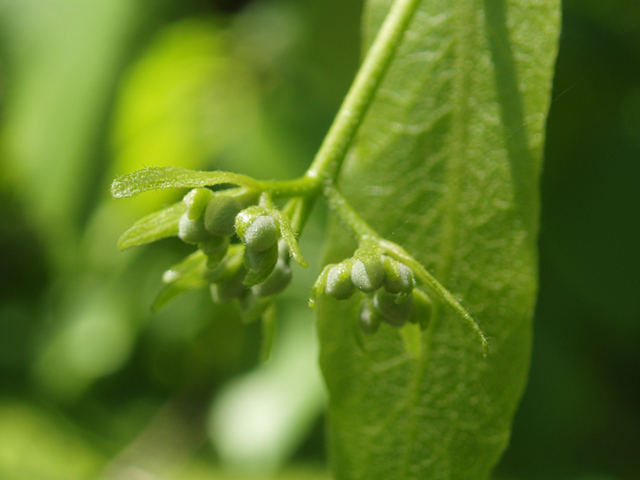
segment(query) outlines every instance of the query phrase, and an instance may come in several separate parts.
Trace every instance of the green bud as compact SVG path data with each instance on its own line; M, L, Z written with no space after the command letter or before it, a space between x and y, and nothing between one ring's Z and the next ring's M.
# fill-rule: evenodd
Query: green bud
M413 271L405 265L387 256L383 256L382 259L385 272L385 277L384 286L386 291L393 294L402 293L409 293L413 290L415 282L414 280Z
M264 281L252 287L252 292L258 297L264 297L276 295L285 289L291 281L292 275L291 269L289 265L290 261L290 257L287 244L283 239L278 242L278 259L274 269Z
M276 265L273 271L265 281L253 287L252 290L256 296L260 297L273 296L283 291L289 284L292 278L292 274L290 266L286 263L279 260Z
M374 307L379 312L381 319L393 326L400 327L408 321L411 313L413 304L411 295L399 304L398 301L398 296L389 293L383 290L376 291L373 301Z
M246 246L257 252L265 251L277 242L279 234L274 218L270 216L266 210L259 206L251 206L238 214L235 220L235 230L238 236Z
M189 219L194 220L199 218L203 215L208 202L214 197L214 193L209 188L195 188L186 194L183 200L187 207L187 212Z
M374 334L379 329L381 321L380 314L374 306L370 297L366 297L363 302L358 321L361 328L366 334Z
M251 271L258 273L263 273L267 271L271 272L275 266L278 260L278 245L274 243L268 250L259 252L245 246L244 258L245 264Z
M238 196L223 191L214 194L214 197L208 201L204 214L204 224L206 228L211 234L221 236L227 236L232 235L235 231L235 219L238 214L244 207L243 203Z
M362 249L358 249L354 255L354 262L351 271L351 278L356 288L366 293L371 293L382 287L385 279L385 272L382 260L381 255L374 251Z
M244 266L242 251L240 245L231 245L226 256L215 266L209 264L203 274L203 278L210 283L222 282L235 276L240 270L244 276L246 273L246 269Z
M207 257L207 268L215 268L222 260L225 256L227 252L229 244L229 237L215 236L211 236L206 240L198 245L199 247Z
M432 315L433 306L430 297L422 291L418 289L414 289L412 294L413 302L413 307L409 319L410 322L419 324L421 330L425 330L429 325Z
M234 224L235 229L236 233L241 240L243 240L245 235L246 230L259 216L268 215L268 212L262 207L258 205L253 205L244 209L236 216Z
M178 237L186 243L195 244L203 242L209 238L210 234L206 229L202 218L191 220L188 216L188 212L180 216L178 227Z
M350 258L332 267L328 273L325 288L325 292L327 295L339 300L347 299L351 297L355 291L355 286L351 278L353 262Z
M252 250L260 252L265 251L274 245L278 239L278 230L274 220L271 216L265 215L261 215L254 219L252 223L245 229L244 234L241 238L244 244Z

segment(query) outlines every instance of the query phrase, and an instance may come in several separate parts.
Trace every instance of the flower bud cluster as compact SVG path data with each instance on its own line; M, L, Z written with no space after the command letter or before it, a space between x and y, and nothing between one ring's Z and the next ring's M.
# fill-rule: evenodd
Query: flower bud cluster
M325 274L319 281L321 285L315 287L320 292L322 288L327 295L339 300L348 299L358 290L368 295L364 299L360 316L360 326L366 333L373 333L377 331L382 321L396 327L401 327L407 322L418 323L422 329L426 328L431 315L431 301L425 293L415 288L415 281L413 272L409 267L374 248L360 248L355 252L353 257L327 267Z
M274 295L285 289L291 279L291 270L289 264L289 252L287 244L282 240L278 222L266 209L255 204L257 195L244 189L235 189L216 192L206 188L197 188L190 191L183 200L188 210L180 217L178 237L187 243L198 245L207 258L206 268L202 277L211 284L212 299L218 303L227 303L236 298L240 299L241 303L254 306L254 300Z
M347 299L357 290L367 293L372 293L382 288L388 293L408 295L412 292L415 282L412 269L388 256L381 254L378 250L371 248L360 248L355 252L353 257L331 266L327 272L326 283L324 288L327 295L337 299Z

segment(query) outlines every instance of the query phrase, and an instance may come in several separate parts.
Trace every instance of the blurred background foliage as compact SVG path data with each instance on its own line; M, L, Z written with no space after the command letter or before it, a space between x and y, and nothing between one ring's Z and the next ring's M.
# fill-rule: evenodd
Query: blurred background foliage
M313 318L305 299L320 264L324 213L318 210L302 239L306 258L314 262L309 270L295 269L295 281L277 305L279 321L273 357L263 365L258 360L261 337L259 326L241 324L234 306L214 306L205 291L187 293L156 316L148 313L163 271L190 251L173 239L123 253L116 250L117 237L138 218L177 199L176 192L150 193L125 202L110 199L107 188L114 176L149 166L175 165L188 168L233 170L262 178L292 178L305 171L358 67L361 0L107 0L0 0L0 478L9 480L98 479L221 479L272 476L279 479L328 479L323 436L324 393L317 367ZM541 234L541 286L537 312L531 380L515 422L512 442L495 475L503 479L640 479L640 76L640 4L635 0L565 0L562 39L548 127Z

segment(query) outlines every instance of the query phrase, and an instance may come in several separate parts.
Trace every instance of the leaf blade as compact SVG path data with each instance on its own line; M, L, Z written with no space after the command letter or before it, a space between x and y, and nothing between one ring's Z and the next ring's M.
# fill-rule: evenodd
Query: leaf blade
M151 311L155 313L162 309L176 297L189 290L201 288L208 285L208 281L204 278L202 274L206 264L207 258L201 250L197 250L177 264L173 265L170 269L164 272L163 279L164 284L156 296L151 307Z
M435 303L433 319L423 336L420 359L412 359L403 345L399 332L386 324L374 336L358 338L351 332L361 301L338 302L321 297L318 328L321 342L321 365L330 394L330 450L338 479L485 479L507 444L512 416L524 386L529 361L531 320L536 291L536 249L539 176L544 127L559 26L559 5L555 0L502 2L442 0L422 3L360 131L358 142L342 171L341 188L352 205L381 235L401 245L458 298L490 337L490 355L484 360L474 332L443 305ZM351 254L355 245L345 241L345 233L334 223L327 261L336 263ZM392 3L387 0L369 0L366 32L371 38Z
M139 220L129 229L122 235L118 241L118 249L123 250L136 246L139 246L165 238L178 235L178 225L181 215L186 212L186 206L184 202L180 201L164 209L148 215Z
M112 183L111 192L115 198L126 198L135 196L146 191L170 188L197 188L228 183L253 189L258 189L260 185L256 180L244 175L227 172L214 171L210 172L189 170L177 167L150 167L128 174L117 177Z

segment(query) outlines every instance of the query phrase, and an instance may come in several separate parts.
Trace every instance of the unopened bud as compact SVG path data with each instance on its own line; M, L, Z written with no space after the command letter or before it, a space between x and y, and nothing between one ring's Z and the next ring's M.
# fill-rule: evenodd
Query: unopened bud
M370 293L375 291L383 285L385 277L385 272L380 254L374 251L366 250L358 250L354 256L354 261L351 273L351 278L356 288L366 293Z
M233 277L241 271L242 275L246 274L246 269L244 265L242 251L235 247L242 247L233 245L228 248L228 254L215 266L210 265L203 274L203 278L209 282L212 283L222 282Z
M416 288L412 291L413 303L413 307L409 319L410 322L418 324L422 330L425 330L429 324L432 316L433 306L430 297L422 291Z
M203 216L205 209L209 201L214 197L214 193L209 188L195 188L188 192L183 199L184 202L187 207L187 212L189 219L194 220Z
M263 252L273 246L278 240L278 228L274 219L266 213L257 215L255 212L245 214L246 210L257 210L250 207L239 214L236 218L236 232L242 241L247 247L257 252Z
M389 293L383 290L376 291L373 301L374 305L383 320L393 326L400 327L408 321L412 308L413 303L411 296L399 303L397 302L398 296Z
M235 230L235 218L242 209L244 204L235 196L225 192L218 192L208 202L204 214L204 224L206 228L211 234L221 236L228 236L233 234Z
M178 230L178 237L186 243L195 244L203 242L209 238L211 234L206 229L202 218L200 218L193 220L188 217L188 213L184 213L179 219Z
M229 244L229 237L211 236L206 240L198 245L199 247L208 258L207 261L207 265L210 269L216 267L222 260L225 256L227 252Z
M278 243L278 259L274 269L268 277L261 283L253 287L252 290L256 296L261 297L276 295L285 289L291 281L292 275L291 269L289 264L290 260L288 248L286 243L282 239Z
M259 274L263 274L267 271L272 271L276 264L278 259L278 248L277 244L273 244L268 250L260 252L254 250L248 247L245 247L244 258L246 266L252 271Z
M404 293L409 293L413 290L415 282L414 280L413 271L405 265L387 256L382 257L385 274L384 286L386 291L393 294Z
M351 277L353 262L350 258L332 267L328 273L325 288L325 292L327 295L339 300L347 299L351 297L355 291L355 286Z

